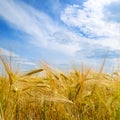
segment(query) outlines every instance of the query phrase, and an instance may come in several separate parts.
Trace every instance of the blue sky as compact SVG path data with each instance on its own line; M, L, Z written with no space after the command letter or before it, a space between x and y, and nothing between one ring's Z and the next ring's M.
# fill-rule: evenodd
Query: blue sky
M83 63L88 66L91 66L95 68L99 68L108 51L106 70L111 70L117 68L119 63L120 53L120 1L118 0L1 0L0 3L0 48L2 52L1 54L5 56L11 56L22 68L26 70L30 68L36 68L40 63L40 62L44 60L48 62L49 64L62 69L66 69L69 68L70 64L75 64L77 65Z

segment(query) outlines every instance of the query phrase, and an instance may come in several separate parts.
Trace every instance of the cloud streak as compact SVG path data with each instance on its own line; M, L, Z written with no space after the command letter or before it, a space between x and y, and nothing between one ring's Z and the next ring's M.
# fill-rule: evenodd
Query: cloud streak
M18 55L13 52L7 50L3 48L0 48L0 55L2 55L10 57L19 57L19 55Z
M16 62L18 64L30 65L35 66L36 64L35 63L28 60L24 58L23 58L19 55L9 50L7 50L3 48L0 47L0 54L1 56L5 56L7 58L14 58L12 59L13 61L11 62Z
M78 45L73 41L78 41L78 39L76 35L70 31L66 29L61 27L56 23L46 14L42 12L37 10L30 6L22 2L18 3L15 2L17 1L11 0L12 1L7 0L5 1L1 1L0 6L0 16L8 22L11 26L20 30L24 32L28 35L29 35L29 42L37 46L52 49L54 50L63 52L67 54L72 54L78 50ZM68 41L68 38L70 42L66 45L65 44L61 42L61 43L57 41L58 39L61 40ZM61 36L64 32L64 36L62 38ZM69 51L66 51L66 49L69 49ZM55 35L56 34L58 35Z

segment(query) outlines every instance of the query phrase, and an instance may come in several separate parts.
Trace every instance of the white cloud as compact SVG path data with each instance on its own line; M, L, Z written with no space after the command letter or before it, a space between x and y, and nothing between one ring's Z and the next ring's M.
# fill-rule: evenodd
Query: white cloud
M17 61L17 64L28 65L36 66L37 65L33 62L31 62L26 59L22 60L24 59L19 59L19 61Z
M0 55L2 55L10 57L19 57L19 55L18 55L13 52L7 50L3 48L0 48Z
M12 61L13 59L12 63L14 61L18 64L22 64L35 66L36 64L35 63L28 60L24 58L23 58L19 55L11 51L0 47L0 55L5 56L9 58L12 57L13 58Z
M77 51L79 47L77 43L75 42L79 40L78 36L73 33L70 31L62 27L56 23L46 14L42 12L37 10L30 6L22 2L17 3L17 2L13 0L9 1L10 0L0 1L0 16L4 19L14 27L24 32L29 35L29 42L38 46L40 46L58 51L60 51L70 55ZM58 42L64 39L64 41L70 41L69 43L65 45L63 42ZM63 35L63 38L61 38L61 35ZM66 49L69 49L69 51L66 51ZM57 34L57 36L54 35Z
M120 49L120 23L118 22L113 21L111 22L110 20L106 20L106 13L104 13L104 9L107 5L108 6L114 2L120 2L119 0L86 0L88 1L84 2L82 7L79 5L68 5L61 14L61 20L66 24L71 27L74 27L79 29L90 38L92 38L89 40L96 40L95 36L96 37L100 38L100 39L94 42L95 41L90 41L94 44L98 44L104 46L109 47L112 49Z

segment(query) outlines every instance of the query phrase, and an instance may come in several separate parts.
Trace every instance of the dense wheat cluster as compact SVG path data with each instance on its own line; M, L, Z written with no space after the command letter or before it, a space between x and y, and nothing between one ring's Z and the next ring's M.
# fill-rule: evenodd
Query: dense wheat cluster
M41 68L36 70L31 71L27 73L23 74L11 70L9 65L2 56L1 59L2 63L6 72L6 75L1 75L0 78L0 120L120 120L120 72L115 72L112 74L106 74L101 71L99 72L95 72L90 69L81 68L81 70L75 69L68 73L64 73L58 70L52 68L45 65Z

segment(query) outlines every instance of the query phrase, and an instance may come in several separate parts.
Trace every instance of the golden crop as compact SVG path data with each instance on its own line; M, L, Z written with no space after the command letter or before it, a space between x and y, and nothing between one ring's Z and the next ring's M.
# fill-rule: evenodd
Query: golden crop
M66 74L62 72L55 69L52 69L46 65L42 68L38 68L37 70L30 71L24 74L18 73L16 75L15 71L11 70L9 65L2 56L1 59L2 63L7 74L0 76L0 120L120 120L120 72L115 72L112 74L108 74L100 72L95 72L90 69L83 69L81 70L75 69L71 72L67 73Z

